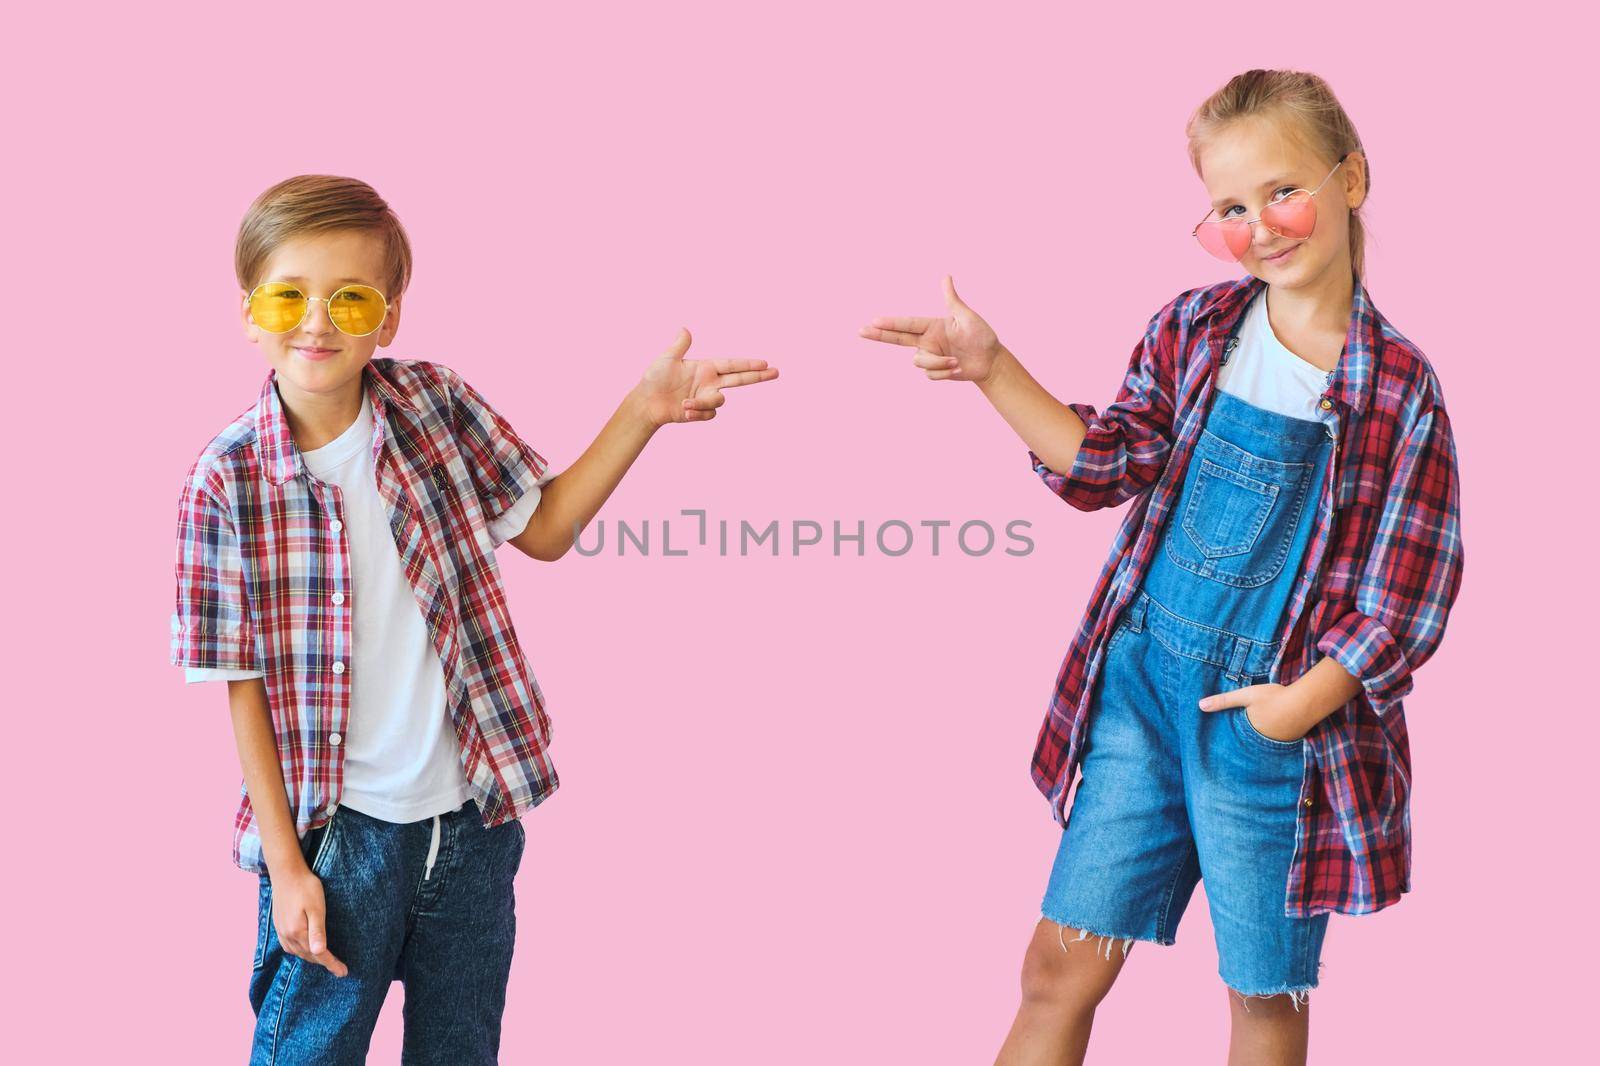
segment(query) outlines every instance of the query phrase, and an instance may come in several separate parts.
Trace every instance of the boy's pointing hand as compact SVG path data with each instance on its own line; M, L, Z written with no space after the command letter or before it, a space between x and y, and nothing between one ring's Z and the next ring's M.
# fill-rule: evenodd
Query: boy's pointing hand
M778 370L757 359L688 360L684 358L692 339L687 328L683 328L669 349L649 366L634 392L652 427L672 422L704 421L715 417L716 411L725 401L722 389L773 380L778 376Z

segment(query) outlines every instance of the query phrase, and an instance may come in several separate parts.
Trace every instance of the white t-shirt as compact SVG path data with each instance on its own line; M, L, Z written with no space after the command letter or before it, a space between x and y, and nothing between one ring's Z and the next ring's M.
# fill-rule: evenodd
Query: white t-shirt
M1327 424L1333 422L1334 412L1321 410L1320 403L1332 371L1324 371L1292 352L1279 341L1271 327L1267 311L1266 291L1263 287L1262 293L1251 301L1238 333L1238 343L1218 369L1216 383L1218 388L1257 406L1293 417Z
M461 763L459 744L449 718L443 669L404 571L378 487L370 450L375 427L370 398L364 393L357 421L325 446L302 453L310 475L341 489L352 570L351 708L344 736L344 785L340 803L386 822L413 822L456 809L471 796ZM489 526L495 547L521 533L537 506L541 492L535 486ZM190 668L185 669L188 682L262 677L262 671Z

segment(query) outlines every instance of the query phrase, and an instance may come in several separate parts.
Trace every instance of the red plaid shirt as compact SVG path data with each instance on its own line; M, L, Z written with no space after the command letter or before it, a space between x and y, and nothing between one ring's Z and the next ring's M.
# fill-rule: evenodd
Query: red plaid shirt
M1286 916L1370 913L1397 901L1411 887L1410 762L1402 699L1413 687L1412 673L1435 652L1459 588L1463 559L1459 525L1459 482L1453 437L1439 382L1424 355L1381 316L1358 279L1345 347L1322 401L1342 426L1300 576L1286 610L1283 643L1269 680L1287 685L1329 655L1362 683L1361 693L1310 730L1294 856L1286 888ZM1035 472L1065 501L1085 512L1134 500L1116 535L1059 675L1034 756L1032 776L1061 824L1081 756L1090 694L1103 659L1103 645L1149 568L1164 521L1179 496L1189 459L1214 395L1216 358L1265 281L1250 277L1182 292L1154 315L1131 356L1118 397L1102 414L1089 404L1069 403L1089 430L1068 474L1053 471L1029 450Z
M176 555L176 607L171 620L170 662L179 666L262 671L287 792L299 835L323 823L341 795L345 733L351 704L352 569L339 488L312 478L293 439L271 371L256 402L210 442L191 467L180 497ZM375 422L372 450L376 479L403 568L444 671L450 714L463 756L463 769L488 826L514 819L546 798L559 782L546 751L551 734L542 693L517 640L487 526L539 481L548 463L455 371L436 363L375 358L362 371ZM246 871L265 872L260 836L248 794L242 789L234 827L234 862Z

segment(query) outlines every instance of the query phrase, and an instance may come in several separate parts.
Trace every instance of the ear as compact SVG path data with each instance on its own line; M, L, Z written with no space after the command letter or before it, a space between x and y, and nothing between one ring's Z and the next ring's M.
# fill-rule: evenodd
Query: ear
M387 305L385 318L378 335L378 347L386 347L391 344L398 330L401 311L401 297L397 297Z
M241 320L246 338L252 343L259 343L259 329L251 319L247 302L250 293L240 290L239 295L239 305Z
M1351 153L1344 166L1347 205L1351 211L1358 209L1364 202L1367 196L1367 177L1366 162L1363 152L1356 151Z

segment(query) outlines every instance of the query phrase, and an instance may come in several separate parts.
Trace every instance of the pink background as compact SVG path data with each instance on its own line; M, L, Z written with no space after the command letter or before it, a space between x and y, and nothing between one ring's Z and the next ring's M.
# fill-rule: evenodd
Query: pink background
M971 386L928 383L908 355L855 337L874 313L938 313L943 271L1057 397L1107 404L1149 315L1181 289L1229 277L1186 237L1207 200L1184 155L1183 121L1208 93L1248 66L1299 66L1327 76L1364 135L1373 175L1368 285L1378 307L1433 360L1454 418L1464 479L1465 585L1442 648L1407 703L1415 753L1415 893L1382 915L1332 919L1313 1025L1313 1062L1567 1061L1593 966L1593 696L1565 678L1588 664L1593 362L1591 238L1563 210L1594 176L1567 141L1581 122L1575 32L1530 3L1505 12L1456 8L1446 26L1395 4L1038 14L1000 7L805 5L764 13L749 5L408 15L397 8L83 9L13 23L5 73L11 142L4 174L10 652L4 993L10 1061L104 1062L149 1046L166 1062L243 1061L256 883L228 862L238 772L223 686L186 686L166 660L177 496L184 470L208 439L256 397L267 367L237 326L231 242L249 199L282 176L317 171L364 177L399 210L418 260L395 356L445 361L478 386L559 469L573 461L680 323L696 333L691 356L760 355L783 371L777 383L734 391L713 423L663 429L601 514L612 525L704 506L715 520L1030 520L1034 554L756 557L570 557L553 566L501 552L518 626L551 706L563 789L530 817L503 1055L506 1062L989 1062L1006 1029L1058 833L1026 770L1054 677L1121 512L1076 513L1037 483L1020 442ZM1227 1017L1203 896L1195 895L1174 948L1139 946L1097 1021L1091 1062L1221 1061ZM517 317L500 325L462 313L483 286L515 289ZM397 1061L401 988L393 989L372 1061Z

